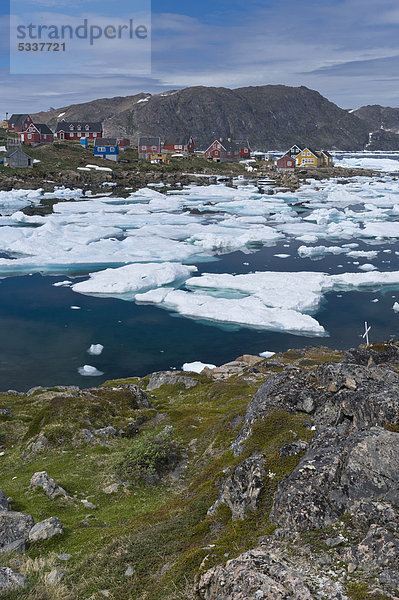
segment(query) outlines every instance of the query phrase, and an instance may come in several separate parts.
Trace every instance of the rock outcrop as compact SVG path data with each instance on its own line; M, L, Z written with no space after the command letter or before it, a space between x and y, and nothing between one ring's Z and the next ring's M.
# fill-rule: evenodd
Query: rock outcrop
M69 498L67 492L60 486L48 475L46 471L34 473L30 481L31 488L41 488L50 499L53 500L57 497L60 496L65 498Z
M32 542L43 541L48 540L57 535L61 535L63 532L63 526L60 520L56 517L51 517L41 522L40 522L33 526L29 533L29 541Z
M22 552L25 550L25 544L29 537L29 534L34 524L34 520L32 516L18 512L8 511L0 511L0 553L15 550Z
M29 583L28 579L21 574L15 573L12 569L4 567L0 567L0 592L16 588L21 588L28 587Z
M226 479L222 486L219 497L215 504L209 509L208 514L213 514L219 506L223 504L229 507L232 513L233 520L238 519L244 519L247 515L248 511L255 512L259 505L261 494L264 488L263 480L265 475L263 464L265 456L260 455L255 455L250 457L235 467L230 477Z

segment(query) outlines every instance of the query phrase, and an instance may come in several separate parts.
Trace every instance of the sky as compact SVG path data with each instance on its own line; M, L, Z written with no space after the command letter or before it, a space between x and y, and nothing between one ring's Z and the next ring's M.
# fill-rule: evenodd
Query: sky
M33 112L89 101L97 98L132 95L140 92L161 93L167 90L199 85L235 88L253 85L282 84L293 86L303 85L316 90L340 106L348 109L370 104L399 107L399 0L284 0L202 0L198 3L179 0L152 0L151 62L144 66L144 56L138 60L132 46L126 41L118 48L106 40L99 42L89 59L79 46L81 61L77 58L71 71L63 74L61 68L39 63L25 74L10 73L10 1L14 15L16 4L32 11L39 1L45 3L44 22L48 23L55 11L70 19L89 18L91 23L124 22L132 11L132 3L142 6L151 0L121 0L114 2L102 0L0 0L0 117L13 112Z

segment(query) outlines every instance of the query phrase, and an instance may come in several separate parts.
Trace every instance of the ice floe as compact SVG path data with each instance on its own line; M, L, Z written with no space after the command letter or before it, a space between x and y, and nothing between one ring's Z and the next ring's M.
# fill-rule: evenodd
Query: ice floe
M102 376L104 373L95 367L89 365L85 365L83 366L78 368L78 370L79 374L83 376L94 377Z
M100 344L92 344L88 350L87 349L88 354L92 355L93 356L97 356L101 355L104 349L104 346Z
M217 368L216 365L203 363L199 361L193 361L195 362L187 363L183 364L182 369L185 372L194 372L200 374L206 368L213 369Z
M122 297L125 299L133 299L137 293L175 283L182 283L196 272L198 268L191 266L186 266L176 263L147 263L143 264L134 264L114 269L109 269L95 273L90 274L90 279L77 283L72 286L72 290L84 294L95 295L103 297Z

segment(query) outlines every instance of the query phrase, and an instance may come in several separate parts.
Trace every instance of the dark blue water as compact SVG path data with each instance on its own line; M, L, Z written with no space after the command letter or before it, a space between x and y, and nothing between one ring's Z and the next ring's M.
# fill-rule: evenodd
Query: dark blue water
M56 288L51 285L66 278L34 276L0 279L0 390L15 389L22 391L37 385L47 386L76 384L82 387L89 387L110 379L132 376L142 376L153 371L181 367L183 363L197 360L218 364L229 361L244 353L256 354L268 350L277 351L321 344L336 348L344 348L360 344L365 320L372 325L371 340L384 340L398 333L399 315L392 310L393 303L399 300L399 291L334 293L328 295L316 317L331 335L325 338L310 338L282 333L232 327L223 327L175 316L162 309L150 306L138 306L133 302L84 296L74 293L68 288ZM353 261L343 255L331 256L319 261L298 258L296 252L299 243L293 241L287 249L285 242L271 248L265 248L254 254L234 253L223 257L218 261L199 265L200 272L216 272L247 273L258 270L299 271L310 270L330 273L359 272ZM394 252L399 247L391 245L383 247L393 249L391 254L381 254L372 262L382 271L399 270L398 259ZM78 368L86 364L92 365L104 372L104 376L93 378L79 376ZM87 349L94 343L104 344L104 353L98 357L87 355ZM380 248L359 243L359 251ZM281 259L273 256L279 253L291 254L290 259ZM72 305L81 307L80 310L70 310ZM377 297L379 302L371 303Z

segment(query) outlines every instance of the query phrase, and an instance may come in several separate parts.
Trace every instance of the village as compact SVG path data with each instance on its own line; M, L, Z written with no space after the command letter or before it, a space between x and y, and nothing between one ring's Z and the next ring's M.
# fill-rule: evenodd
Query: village
M133 149L137 151L137 158L153 165L169 165L171 160L183 160L190 157L204 158L211 163L241 163L249 174L257 171L260 163L279 173L294 173L296 169L328 167L334 167L333 156L326 150L316 150L312 148L294 145L281 156L257 150L253 151L248 140L235 140L221 137L212 141L206 149L197 149L193 136L186 138L163 139L159 136L141 136L134 145L129 138L103 137L103 127L101 122L71 122L64 120L58 121L54 132L45 124L35 122L29 114L13 114L10 118L5 119L0 125L8 135L5 146L0 146L4 153L0 158L0 162L4 167L17 168L33 168L35 161L27 149L43 145L68 142L73 143L98 158L116 162L131 162L122 154L127 150Z

